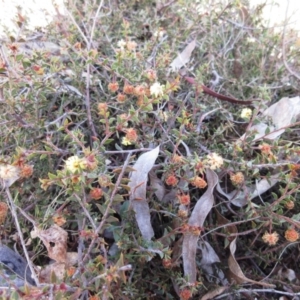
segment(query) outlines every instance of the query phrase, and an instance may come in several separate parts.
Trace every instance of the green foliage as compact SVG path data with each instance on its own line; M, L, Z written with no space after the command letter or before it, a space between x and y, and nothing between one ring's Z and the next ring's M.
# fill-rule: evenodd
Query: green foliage
M42 42L6 41L0 68L9 74L0 85L1 147L0 163L3 168L18 166L18 180L8 187L16 204L18 220L23 230L24 240L18 241L19 249L25 243L34 263L47 267L49 252L38 238L31 239L30 232L35 228L51 228L55 224L62 227L68 234L67 252L78 252L77 262L65 268L61 279L52 272L49 280L41 278L49 288L53 282L60 298L99 299L197 299L221 284L203 270L201 251L197 250L198 282L190 283L183 270L181 252L183 234L202 232L201 240L210 243L222 261L224 272L229 268L226 253L234 237L238 236L235 256L246 276L260 282L276 267L279 260L288 268L295 269L290 256L297 257L299 250L289 246L293 240L286 230L299 228L299 166L297 158L300 152L297 127L285 132L277 140L259 139L249 127L266 122L265 136L272 132L272 122L259 113L284 96L295 96L300 81L294 76L286 85L281 82L290 75L282 59L281 35L261 24L261 7L251 9L237 0L227 5L214 1L178 1L167 3L146 1L113 1L92 5L98 1L69 1L67 16L58 16L47 29ZM154 236L151 241L142 238L131 205L130 172L135 172L132 166L140 154L160 145L160 152L147 186L147 202L150 208ZM220 190L215 190L215 204L202 228L191 227L187 220L207 187L206 171L209 167L218 174ZM170 64L194 38L197 44L188 63L179 71L170 71ZM235 99L258 100L248 107L219 100L200 91L203 84L224 95L234 95ZM284 59L288 59L296 70L299 63L299 39L290 31ZM7 217L2 233L12 238L16 233L13 218ZM290 285L286 278L269 277L269 283ZM270 187L254 196L262 179ZM192 86L184 80L185 75L192 76L200 87ZM51 290L39 288L38 297L51 295ZM278 241L270 243L270 235L278 233ZM227 225L217 217L216 211L229 221ZM23 295L35 297L34 290L28 289ZM22 294L15 291L10 296L17 299ZM7 199L7 186L3 191L2 199ZM295 285L291 283L290 290L297 292ZM238 235L231 230L236 225ZM0 169L0 178L5 179Z

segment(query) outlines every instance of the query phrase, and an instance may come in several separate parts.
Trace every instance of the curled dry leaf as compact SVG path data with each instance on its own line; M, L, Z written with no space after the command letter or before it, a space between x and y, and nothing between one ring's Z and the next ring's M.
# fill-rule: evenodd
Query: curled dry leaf
M39 237L43 242L47 249L49 257L57 262L64 263L68 262L67 261L67 237L68 235L66 231L60 227L56 225L52 225L49 229L43 230L36 227L35 227L34 231L31 232L31 237L34 238Z
M218 182L218 175L213 171L207 168L206 174L207 182L208 186L206 192L202 196L197 202L192 213L188 223L191 227L192 226L202 227L205 220L213 205L213 192L214 188ZM196 280L196 257L197 243L199 236L188 232L187 231L184 235L182 250L183 263L185 276L188 277L189 282L194 283Z
M52 274L55 274L55 277L59 280L63 280L63 279L68 268L69 268L73 265L75 265L78 261L78 253L76 252L68 252L66 256L66 262L58 262L52 263L46 266L40 271L39 275L39 279L41 283L51 283L51 279L53 278Z
M151 170L158 156L159 152L159 146L152 150L141 155L136 162L133 167L135 171L130 174L130 183L128 184L130 188L130 199L133 208L136 214L137 223L142 235L145 240L150 240L154 236L154 232L150 220L150 211L149 206L147 202L146 195L146 189L148 177L148 174Z
M196 40L194 40L188 44L185 48L172 62L170 66L170 69L171 67L172 71L176 71L180 69L182 67L186 65L189 61L192 53L195 48L196 44Z
M263 282L260 282L252 280L246 277L240 267L236 260L234 255L236 250L236 246L237 236L235 236L231 241L229 245L230 252L228 260L229 272L230 280L234 283L241 284L246 283L250 283L260 285L266 287L274 287L274 285ZM230 223L227 219L222 216L217 210L217 214L218 222L220 225L224 225ZM237 227L234 225L228 225L226 228L229 233L238 233Z
M42 269L39 275L40 281L46 283L51 283L52 274L54 274L58 280L62 280L65 274L66 268L70 267L78 262L78 253L74 252L67 252L67 232L63 229L56 225L52 225L49 229L43 230L36 227L34 229L31 233L31 237L34 238L39 237L43 242L46 247L48 252L48 256L56 262L48 265Z
M52 274L55 274L55 276L59 281L63 280L65 274L66 268L66 264L64 263L54 262L56 263L50 264L48 265L41 270L39 274L39 281L42 283L51 283L53 277Z

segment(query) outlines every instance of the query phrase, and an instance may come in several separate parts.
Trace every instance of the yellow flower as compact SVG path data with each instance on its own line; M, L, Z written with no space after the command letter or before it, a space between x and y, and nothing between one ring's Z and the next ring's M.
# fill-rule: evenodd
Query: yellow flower
M64 225L66 223L66 219L62 216L58 215L56 215L52 217L53 222L57 225L60 226Z
M262 237L263 241L266 243L270 245L276 245L277 241L278 243L279 237L277 232L270 233L266 232L265 233Z
M211 154L207 155L207 161L206 161L208 165L211 170L214 170L221 167L223 164L223 158L216 153L209 153Z
M240 116L242 117L240 118L246 119L250 119L250 118L252 115L252 110L248 108L244 108L242 111Z
M87 166L86 161L82 159L75 155L68 158L65 163L66 169L72 173L74 173L78 171L84 170Z
M154 97L162 96L163 94L163 87L160 83L156 82L150 87L150 94L156 96Z
M122 143L123 145L128 146L128 145L132 145L132 142L125 136L124 138L123 136Z
M0 168L0 178L4 179L5 180L16 178L19 178L19 168L15 167L17 166L9 165L1 165Z

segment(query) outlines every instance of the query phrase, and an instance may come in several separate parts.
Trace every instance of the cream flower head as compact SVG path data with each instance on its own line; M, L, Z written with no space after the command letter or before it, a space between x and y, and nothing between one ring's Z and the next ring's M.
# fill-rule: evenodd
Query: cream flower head
M76 173L74 172L79 171L86 169L87 165L86 161L85 160L78 157L78 156L75 155L70 157L66 160L65 165L66 169L72 173Z
M206 163L211 170L214 170L220 168L223 164L223 158L216 153L211 153L207 155L207 158Z
M163 87L159 82L155 82L150 88L150 94L156 96L154 97L162 96L163 94Z
M4 179L5 180L14 178L19 176L19 168L15 167L17 166L9 165L1 165L0 168L0 178Z
M1 183L3 187L7 187L11 186L14 182L20 178L20 170L18 167L11 165L0 165L0 179L2 179Z
M126 43L122 38L119 42L118 40L117 46L122 50L124 50L124 49L126 45Z
M252 115L252 110L248 108L244 108L242 111L240 116L242 117L240 118L246 119L250 119Z

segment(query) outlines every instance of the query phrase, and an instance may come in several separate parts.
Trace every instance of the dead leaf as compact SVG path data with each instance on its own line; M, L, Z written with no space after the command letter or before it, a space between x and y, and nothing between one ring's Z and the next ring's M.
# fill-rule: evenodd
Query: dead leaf
M190 217L188 223L191 226L202 227L205 220L213 205L213 192L214 188L218 182L218 175L213 171L207 168L206 173L207 182L208 186L206 191L199 200L198 200ZM196 257L197 243L199 236L188 232L187 231L184 235L182 249L182 253L184 272L185 276L188 278L189 282L193 283L197 280Z
M58 280L59 281L63 280L66 270L66 265L65 263L55 262L55 263L47 265L46 267L42 269L39 275L39 279L41 283L51 283L51 278L53 278L53 274L55 274L55 276Z
M151 224L150 217L150 211L148 203L146 197L146 189L148 177L148 174L152 168L158 156L159 152L159 146L154 149L141 155L136 162L133 167L136 171L132 172L129 177L130 181L129 185L130 189L130 200L135 213L137 223L142 235L145 240L150 240L154 236L154 232Z
M234 255L236 250L236 246L237 236L235 236L231 241L229 246L230 252L228 260L229 271L230 279L234 282L240 284L247 283L251 283L267 287L274 287L274 285L263 282L260 282L252 280L246 277L240 267L236 260ZM224 217L216 210L218 221L218 223L224 225L230 223L229 220L228 220ZM230 233L238 233L237 227L234 225L227 225L226 230Z
M188 44L185 48L173 61L170 66L170 69L171 67L172 71L176 71L180 69L182 67L186 65L189 61L192 53L195 48L196 44L196 40L194 40Z
M217 184L216 188L218 192L219 193L223 196L232 204L238 207L242 207L246 205L251 200L258 196L259 196L267 191L276 184L279 180L279 176L280 175L276 174L266 178L262 179L249 187L246 187L242 190L234 190L229 193L224 192L219 183Z
M158 178L154 172L150 170L149 175L151 189L155 192L154 193L159 201L162 201L166 193L166 190L162 180Z
M265 178L261 180L254 185L253 184L250 198L251 200L260 195L264 193L274 186L279 180L280 175L278 174L276 174L269 177L270 178Z
M199 241L198 245L202 253L202 258L200 262L201 269L204 271L206 277L207 277L210 283L214 279L214 283L221 284L225 286L229 285L229 283L225 276L224 272L222 270L219 266L220 260L218 256L212 247L208 242L204 241Z
M40 229L36 227L35 226L34 231L31 232L31 237L34 238L39 237L43 242L46 247L48 252L48 256L57 262L60 262L67 263L67 237L68 235L66 231L60 227L56 225L52 225L49 229L45 230Z
M211 291L210 291L203 296L200 300L204 300L215 299L213 298L221 294L226 290L228 289L228 286L220 286L215 289Z
M250 127L249 131L256 131L255 137L255 141L259 140L263 138L270 140L273 140L280 136L285 130L286 128L291 126L296 120L300 115L300 96L291 98L285 97L281 99L277 102L262 112L261 116L269 117L272 122L272 125L268 126L265 122L262 122L251 127ZM266 130L269 126L270 132L271 133L266 134ZM239 139L243 140L246 136L246 133Z
M39 275L39 279L41 283L51 283L51 279L53 278L53 273L58 280L58 281L62 281L64 279L67 269L78 262L78 253L74 252L68 252L67 255L66 263L62 262L58 262L52 263L46 266L40 271Z
M59 55L61 50L61 47L60 47L54 43L45 41L33 41L31 42L24 42L16 43L16 47L17 46L20 53L32 55L35 51L45 51L50 53L54 55Z

